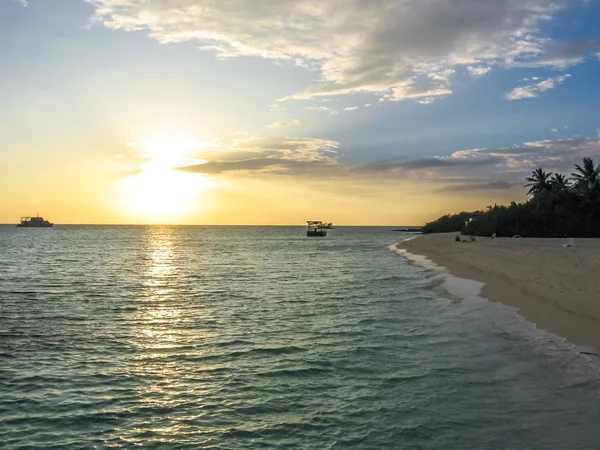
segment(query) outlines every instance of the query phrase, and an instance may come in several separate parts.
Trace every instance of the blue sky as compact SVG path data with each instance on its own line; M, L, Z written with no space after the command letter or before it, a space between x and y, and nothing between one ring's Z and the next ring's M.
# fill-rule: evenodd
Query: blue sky
M458 182L461 192L493 191L507 200L525 174L540 164L552 170L567 170L576 159L596 153L600 118L600 2L592 0L496 0L492 2L477 0L225 0L218 2L206 0L27 0L0 0L0 85L3 163L18 168L32 155L48 161L65 158L77 165L84 162L80 153L90 153L85 162L126 151L126 144L155 132L176 133L215 144L194 156L203 163L187 165L185 171L222 176L232 171L245 177L284 176L430 181L430 192L453 191ZM529 149L517 153L489 151L514 147Z

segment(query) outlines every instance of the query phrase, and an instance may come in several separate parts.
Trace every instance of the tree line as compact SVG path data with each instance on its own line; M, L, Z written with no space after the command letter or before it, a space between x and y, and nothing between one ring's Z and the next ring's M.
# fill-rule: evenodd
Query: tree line
M530 200L520 203L512 202L508 205L500 205L489 206L484 210L445 215L434 221L427 223L422 229L423 233L446 232L462 232L466 234L481 236L510 236L519 235L525 237L600 237L600 165L596 166L592 158L585 157L581 165L576 164L570 176L545 171L541 168L534 170L524 186L529 188Z

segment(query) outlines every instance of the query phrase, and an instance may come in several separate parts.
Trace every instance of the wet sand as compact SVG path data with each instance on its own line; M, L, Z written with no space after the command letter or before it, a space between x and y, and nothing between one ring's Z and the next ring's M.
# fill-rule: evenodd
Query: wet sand
M475 280L484 283L481 296L489 300L503 303L518 308L520 313L539 328L561 336L578 345L592 346L600 350L600 239L575 239L573 247L565 248L566 239L513 238L479 238L474 242L463 243L455 242L456 233L419 236L415 239L399 242L396 246L411 253L424 256L447 269L456 276Z

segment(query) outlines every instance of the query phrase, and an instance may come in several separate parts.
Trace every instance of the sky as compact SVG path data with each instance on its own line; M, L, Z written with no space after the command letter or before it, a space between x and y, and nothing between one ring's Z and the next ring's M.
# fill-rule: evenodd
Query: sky
M163 224L242 224L301 225L307 220L322 220L341 225L418 225L447 213L485 208L489 204L525 201L524 178L536 167L565 174L586 155L600 160L600 0L0 0L0 223L15 223L22 216L39 214L56 223Z

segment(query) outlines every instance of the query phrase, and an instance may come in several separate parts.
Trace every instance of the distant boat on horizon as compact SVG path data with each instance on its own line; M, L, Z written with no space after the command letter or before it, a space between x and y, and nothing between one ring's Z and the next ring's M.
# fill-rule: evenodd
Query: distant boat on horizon
M20 223L16 227L28 227L47 228L51 228L54 224L48 221L38 215L35 217L21 217Z
M327 234L327 232L322 221L307 221L308 226L307 233L307 237L325 237Z

